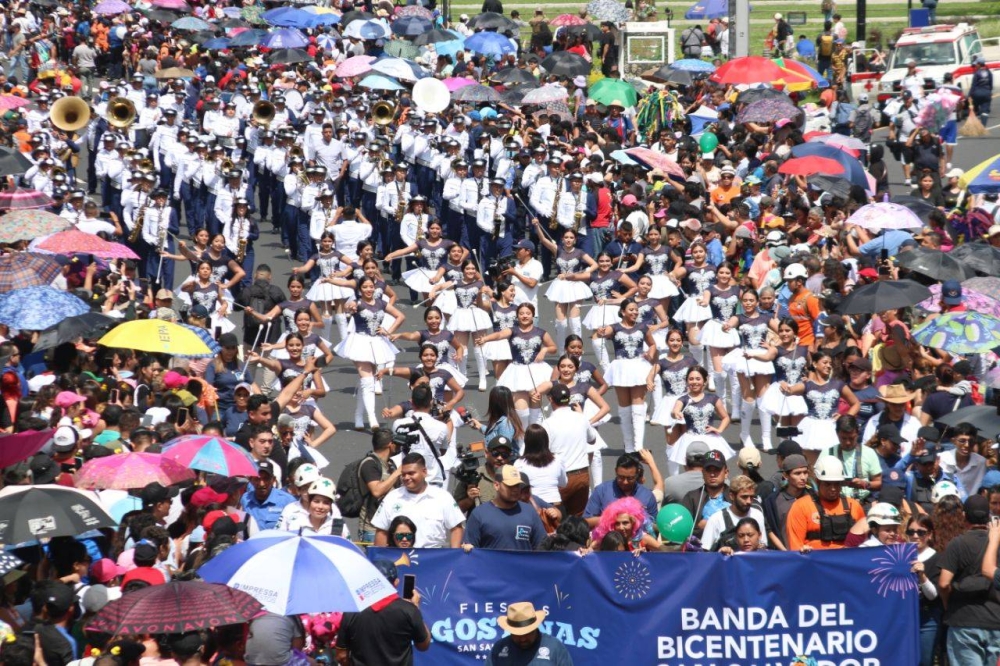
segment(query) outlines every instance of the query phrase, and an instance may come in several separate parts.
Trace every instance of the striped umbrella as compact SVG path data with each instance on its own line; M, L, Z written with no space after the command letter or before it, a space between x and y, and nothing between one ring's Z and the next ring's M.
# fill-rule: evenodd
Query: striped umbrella
M163 449L162 457L195 470L203 471L231 478L239 476L251 477L258 476L258 464L246 450L222 438L208 435L186 435L171 440Z
M28 287L49 285L61 273L61 267L52 256L30 253L19 253L0 256L0 293L4 293L14 290Z

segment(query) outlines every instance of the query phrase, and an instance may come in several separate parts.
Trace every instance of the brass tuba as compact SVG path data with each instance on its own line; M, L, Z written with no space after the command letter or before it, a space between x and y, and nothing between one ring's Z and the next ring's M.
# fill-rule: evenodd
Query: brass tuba
M52 125L65 132L72 133L80 130L87 126L90 120L90 108L86 101L79 97L63 97L56 101L50 110L49 119Z
M390 102L386 101L381 101L372 106L372 116L375 123L380 126L385 126L391 124L395 117L398 108Z
M133 124L137 117L137 112L135 106L132 101L124 97L115 97L109 101L106 113L106 117L109 124L119 130L127 128Z
M273 120L276 114L276 110L274 104L266 100L260 100L253 105L252 112L252 117L255 123L263 127L268 127Z

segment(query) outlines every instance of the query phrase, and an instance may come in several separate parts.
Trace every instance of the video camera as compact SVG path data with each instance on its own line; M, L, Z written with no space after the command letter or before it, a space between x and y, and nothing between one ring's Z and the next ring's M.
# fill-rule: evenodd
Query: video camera
M482 450L475 450L463 445L458 445L456 462L451 471L458 481L468 486L472 486L478 484L482 476L479 470L485 459L484 454Z
M505 271L516 266L517 260L512 254L494 259L488 265L487 272L491 278L495 281L499 279Z
M419 431L420 427L418 423L409 423L401 425L394 431L392 441L402 452L405 455L409 453L412 446L420 441L420 436Z

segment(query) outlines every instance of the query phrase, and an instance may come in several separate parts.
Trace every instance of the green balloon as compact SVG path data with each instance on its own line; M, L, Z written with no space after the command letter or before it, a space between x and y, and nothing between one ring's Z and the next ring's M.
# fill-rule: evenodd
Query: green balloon
M704 132L699 141L699 145L703 153L713 152L718 145L719 141L717 136L710 132Z
M656 525L664 541L679 544L684 543L693 534L694 521L688 509L680 504L670 504L663 507L656 516Z

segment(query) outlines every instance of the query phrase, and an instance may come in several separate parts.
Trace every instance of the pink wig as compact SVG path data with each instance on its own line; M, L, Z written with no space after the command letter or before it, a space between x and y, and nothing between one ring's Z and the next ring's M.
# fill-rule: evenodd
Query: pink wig
M632 539L642 531L647 518L646 513L641 503L633 497L624 497L613 502L602 512L599 522L592 532L592 538L595 544L600 542L604 536L615 529L615 521L618 514L627 513L633 518L633 530Z

